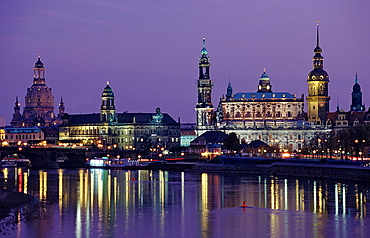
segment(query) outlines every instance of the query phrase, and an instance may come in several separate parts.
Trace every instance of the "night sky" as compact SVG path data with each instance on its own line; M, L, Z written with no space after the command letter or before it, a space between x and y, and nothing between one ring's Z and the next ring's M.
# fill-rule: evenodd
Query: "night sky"
M108 80L115 94L117 112L154 112L157 106L177 120L179 116L182 122L195 122L195 107L197 99L196 81L198 77L198 59L202 45L202 38L206 36L211 65L211 78L214 83L212 98L214 107L217 107L219 98L226 93L227 83L231 81L234 92L256 92L259 78L265 69L271 80L273 92L285 91L298 95L307 95L307 75L312 68L312 59L316 41L316 19L320 20L320 45L324 59L324 68L330 76L329 90L331 111L335 110L338 99L341 109L349 110L352 88L357 70L366 108L370 106L370 29L370 0L349 0L257 0L90 0L21 0L17 1L0 1L1 54L0 69L1 74L0 115L11 120L16 95L20 98L22 109L27 88L33 83L33 68L39 52L46 69L46 83L54 92L56 114L61 95L64 100L67 114L99 112L102 91Z

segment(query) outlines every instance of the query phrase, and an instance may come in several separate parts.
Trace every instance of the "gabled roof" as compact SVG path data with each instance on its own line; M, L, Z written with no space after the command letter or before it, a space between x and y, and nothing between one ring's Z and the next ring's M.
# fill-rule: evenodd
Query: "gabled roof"
M264 142L260 140L255 140L253 141L246 146L248 148L261 148L261 147L265 148L269 148L270 146Z
M192 141L191 143L195 143L206 142L206 144L213 143L223 143L225 138L227 137L227 134L221 131L207 131Z

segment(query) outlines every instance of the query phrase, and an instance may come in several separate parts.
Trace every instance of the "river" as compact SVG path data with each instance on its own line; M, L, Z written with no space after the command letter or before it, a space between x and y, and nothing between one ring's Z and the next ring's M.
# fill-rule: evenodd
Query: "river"
M1 235L9 237L64 237L174 237L178 238L207 237L368 237L370 233L368 202L370 184L345 181L298 178L286 178L269 176L222 173L206 173L167 171L86 169L31 170L12 168L0 169L1 186L6 189L32 194L40 200L40 205L16 210L7 224L2 226ZM248 207L242 209L243 200Z

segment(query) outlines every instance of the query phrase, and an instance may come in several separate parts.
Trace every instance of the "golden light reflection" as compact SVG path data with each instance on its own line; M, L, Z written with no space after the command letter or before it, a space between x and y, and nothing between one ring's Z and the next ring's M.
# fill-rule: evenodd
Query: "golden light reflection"
M317 213L317 182L315 181L313 181L313 213Z
M276 191L275 186L275 182L276 181L272 180L270 186L271 202L271 208L273 209L277 209L275 202L276 197L275 194L276 196L275 191Z
M23 191L26 195L28 192L28 177L29 173L28 172L24 172L24 186Z
M47 197L47 181L48 173L41 170L39 172L39 177L40 177L39 181L39 185L40 193L39 191L40 200L45 200Z
M18 182L18 192L22 192L23 190L23 172L21 168L17 168L16 178Z
M208 234L208 217L209 213L208 206L208 174L206 173L202 173L201 178L201 229L202 237L206 237Z
M58 172L58 199L59 211L61 217L63 209L63 170L59 169Z
M322 186L319 186L318 193L318 202L319 200L318 209L318 213L322 214L324 213L325 205L323 190Z

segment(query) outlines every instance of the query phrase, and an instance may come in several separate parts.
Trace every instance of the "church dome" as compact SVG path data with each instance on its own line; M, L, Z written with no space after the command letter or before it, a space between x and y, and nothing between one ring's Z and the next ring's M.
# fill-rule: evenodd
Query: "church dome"
M353 86L353 93L360 93L361 91L361 86L357 83L356 82Z
M107 84L103 91L102 96L103 97L114 97L114 94L111 87L110 88L109 84Z
M38 56L38 60L35 64L35 68L44 68L44 64L41 62L40 57L41 56Z
M270 80L269 77L266 72L263 72L263 73L260 78L260 80Z
M317 69L313 69L308 75L308 80L306 81L325 81L329 82L329 77L327 72L321 68L315 68Z

